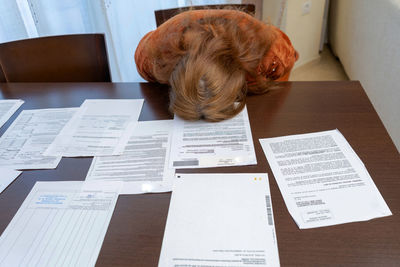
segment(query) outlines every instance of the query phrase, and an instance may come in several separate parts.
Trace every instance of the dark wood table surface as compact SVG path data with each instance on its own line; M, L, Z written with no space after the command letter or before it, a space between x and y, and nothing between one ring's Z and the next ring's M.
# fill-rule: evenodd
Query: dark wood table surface
M400 156L359 82L355 81L345 82L290 82L282 83L283 90L263 95L248 97L247 105L258 164L254 166L183 170L179 172L268 172L270 179L270 184L281 266L400 266ZM258 139L263 138L330 130L336 128L340 130L366 166L372 178L392 212L393 216L366 221L305 230L300 230L289 214ZM160 252L170 197L170 193L158 193L160 194L120 195L97 262L97 266L157 266ZM106 98L142 98L146 100L139 120L172 119L167 110L168 102L168 90L166 86L144 83L1 83L0 88L0 99L22 99L26 102L0 130L1 135L23 109L70 107L78 107L85 99ZM0 196L0 232L3 232L32 188L36 181L84 180L92 158L64 158L55 170L40 170L24 171Z

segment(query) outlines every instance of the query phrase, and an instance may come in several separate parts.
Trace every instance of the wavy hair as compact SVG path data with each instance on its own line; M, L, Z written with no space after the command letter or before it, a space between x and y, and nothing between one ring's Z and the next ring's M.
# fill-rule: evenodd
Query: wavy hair
M174 34L163 40L167 45L162 45L153 51L155 62L153 66L153 73L158 81L168 82L171 86L170 95L170 111L187 120L194 120L203 119L207 121L219 121L233 117L244 108L247 93L264 93L270 89L271 82L258 74L261 59L267 54L273 40L272 31L257 20L249 20L244 12L238 12L234 20L223 16L209 16L205 15L203 19L191 20L190 15L182 21L182 33L178 39ZM168 51L164 51L163 47L168 47ZM253 81L248 84L247 80Z

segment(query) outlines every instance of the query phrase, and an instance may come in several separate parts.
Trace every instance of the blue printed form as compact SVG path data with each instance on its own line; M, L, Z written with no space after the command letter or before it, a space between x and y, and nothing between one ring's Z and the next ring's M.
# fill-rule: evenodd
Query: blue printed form
M0 237L0 266L94 266L97 258L122 185L122 182L91 182L70 181L66 182L37 182L11 222Z

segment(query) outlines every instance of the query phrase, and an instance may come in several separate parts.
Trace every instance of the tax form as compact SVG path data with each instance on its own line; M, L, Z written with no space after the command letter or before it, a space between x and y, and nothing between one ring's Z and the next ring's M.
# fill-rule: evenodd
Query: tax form
M118 196L121 184L117 182L105 183L98 182L94 183L78 181L69 181L65 182L37 182L0 238L0 267L19 266L95 266L96 261L110 221Z
M246 106L242 111L233 118L219 122L191 121L187 121L183 120L176 115L174 119L174 126L171 149L170 168L199 168L212 167L231 166L252 165L257 164L247 110Z
M164 235L159 262L159 267L170 266L211 266L215 267L268 266L279 266L279 257L274 223L268 179L268 175L264 173L242 173L240 174L176 174Z
M22 172L9 169L0 168L0 193L4 191L4 189L8 187L8 185L12 183Z
M56 168L61 158L60 156L44 156L43 154L59 133L77 110L77 108L57 108L53 109L23 110L0 139L0 167L15 169L52 169Z
M168 168L169 151L170 141L172 130L172 120L160 120L156 121L140 121L134 129L123 154L118 156L110 156L94 157L86 178L86 180L94 180L123 181L124 183L121 194L135 194L151 192L162 192L171 191L172 187L172 179L174 176L174 169Z
M0 128L4 125L7 120L13 115L24 102L25 101L21 100L17 99L18 100L0 100Z
M144 100L140 99L129 100L125 99L91 99L85 101L71 120L64 128L59 135L45 152L45 155L72 157L121 155L131 133L137 122Z
M365 220L392 215L392 214L374 183L363 163L353 150L341 133L337 130L272 138L260 139L260 142L273 172L290 214L301 229L312 228Z

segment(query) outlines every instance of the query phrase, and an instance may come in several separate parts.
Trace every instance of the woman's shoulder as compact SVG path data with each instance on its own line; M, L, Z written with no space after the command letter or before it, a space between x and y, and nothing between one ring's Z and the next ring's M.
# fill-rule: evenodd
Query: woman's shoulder
M299 56L298 52L296 51L287 35L277 27L271 25L271 30L274 34L274 39L272 43L270 48L264 57L261 62L260 69L260 74L271 80L278 80L287 79L288 76Z

